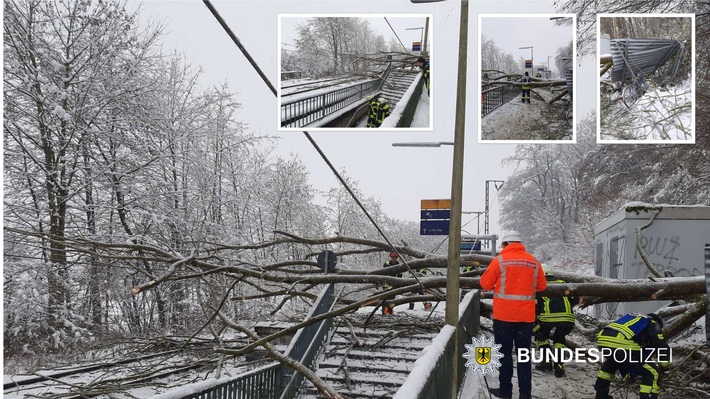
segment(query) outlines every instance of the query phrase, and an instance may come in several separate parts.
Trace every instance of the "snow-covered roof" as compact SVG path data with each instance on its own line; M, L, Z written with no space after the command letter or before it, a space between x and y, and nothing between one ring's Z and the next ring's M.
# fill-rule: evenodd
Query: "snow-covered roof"
M657 215L656 220L710 220L710 206L701 204L691 205L656 204L633 201L624 204L619 210L594 226L595 234L608 229L624 220L635 219L649 219L652 215L652 211L660 209L662 211Z

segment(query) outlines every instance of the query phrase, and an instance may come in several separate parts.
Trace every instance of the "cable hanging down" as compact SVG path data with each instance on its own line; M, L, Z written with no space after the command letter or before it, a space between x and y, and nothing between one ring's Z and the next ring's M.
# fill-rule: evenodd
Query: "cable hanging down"
M312 137L307 131L303 131L303 133L329 167L336 177L351 196L376 229L380 235L387 243L393 252L397 253L409 272L417 282L418 285L423 289L425 288L408 263L385 234L380 227L355 194ZM243 45L209 0L203 0L203 2L218 22L229 36L274 95L278 95L276 89ZM440 299L444 299L437 295L436 295Z

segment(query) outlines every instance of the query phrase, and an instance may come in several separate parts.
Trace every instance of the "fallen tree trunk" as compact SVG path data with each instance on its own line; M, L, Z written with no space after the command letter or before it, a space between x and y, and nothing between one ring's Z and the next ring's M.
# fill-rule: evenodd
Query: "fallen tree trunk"
M557 80L553 81L541 81L537 82L533 81L524 85L534 88L539 88L559 86L566 86L566 81L562 80ZM499 81L492 81L486 83L489 85L506 85L518 87L522 87L523 83L519 82Z
M549 285L545 293L555 296L566 295L585 296L603 298L605 302L641 301L646 300L661 300L678 299L705 293L705 282L703 276L684 278L666 278L650 280L642 280L638 279L626 280L604 279L607 281L601 282L585 283L555 284Z
M547 103L548 105L552 104L557 101L561 99L568 94L568 91L565 89L559 94Z
M664 335L666 339L670 339L679 334L702 317L705 316L708 308L708 297L706 294L702 299L690 304L690 309L664 327Z

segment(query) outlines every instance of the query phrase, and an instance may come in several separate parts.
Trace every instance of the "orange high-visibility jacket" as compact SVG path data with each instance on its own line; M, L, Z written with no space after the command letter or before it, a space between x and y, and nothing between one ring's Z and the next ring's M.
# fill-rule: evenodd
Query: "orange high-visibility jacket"
M493 309L493 319L510 322L534 322L536 317L535 311L536 297L536 292L545 290L547 285L546 279L540 262L527 252L523 244L514 242L506 246L490 264L480 279L480 285L485 290L494 290Z

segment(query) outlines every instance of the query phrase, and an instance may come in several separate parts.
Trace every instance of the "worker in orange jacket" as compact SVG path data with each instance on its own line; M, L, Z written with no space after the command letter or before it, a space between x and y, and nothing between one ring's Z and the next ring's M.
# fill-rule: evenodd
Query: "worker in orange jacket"
M489 391L494 395L501 398L512 398L512 383L513 367L512 354L513 344L518 348L530 348L534 323L536 319L536 292L546 290L547 284L541 264L535 257L527 252L518 233L513 230L502 235L502 249L499 256L493 259L480 279L481 289L494 291L493 304L493 324L495 343L501 345L500 352L504 356L500 359L499 380L500 386ZM517 367L520 399L531 398L532 375L530 362L518 362Z

